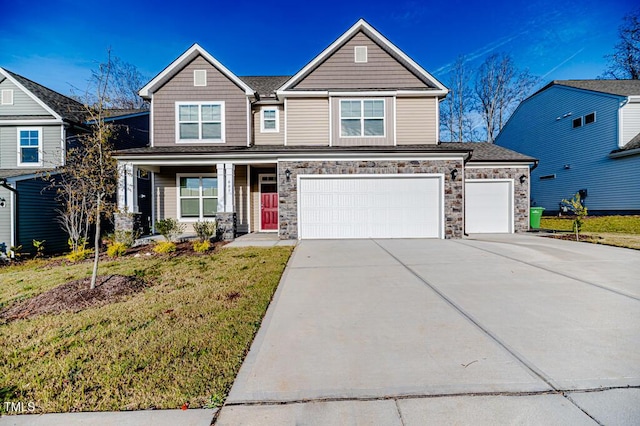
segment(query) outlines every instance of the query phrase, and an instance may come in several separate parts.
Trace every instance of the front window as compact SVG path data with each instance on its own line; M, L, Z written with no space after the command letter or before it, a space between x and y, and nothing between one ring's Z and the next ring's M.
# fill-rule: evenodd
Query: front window
M215 103L177 103L177 136L179 141L189 142L206 141L213 141L222 142L224 139L224 103L219 102Z
M18 165L42 165L41 150L41 129L34 128L26 129L18 129Z
M179 217L182 219L191 219L196 220L208 218L214 218L217 211L218 194L217 181L217 177L201 176L179 176Z
M384 137L385 133L385 100L340 100L341 137Z

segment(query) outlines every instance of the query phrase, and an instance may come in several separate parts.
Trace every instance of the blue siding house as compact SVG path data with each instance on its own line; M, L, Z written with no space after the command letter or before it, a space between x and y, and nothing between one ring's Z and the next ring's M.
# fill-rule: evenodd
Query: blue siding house
M540 159L539 166L531 173L531 206L545 207L545 214L559 213L561 200L570 198L580 190L590 214L640 214L640 97L640 80L565 80L552 82L522 102L511 117L496 139L496 144Z

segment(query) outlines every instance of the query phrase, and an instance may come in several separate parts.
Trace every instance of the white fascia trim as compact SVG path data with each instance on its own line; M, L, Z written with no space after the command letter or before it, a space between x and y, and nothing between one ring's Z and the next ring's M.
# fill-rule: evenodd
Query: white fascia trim
M467 162L465 166L466 169L471 168L528 168L535 162L511 162L507 163L491 162L480 162L476 163L472 162Z
M148 99L152 94L157 85L163 83L174 75L177 69L181 68L184 63L199 55L203 56L208 62L216 68L237 85L242 88L247 96L252 96L256 93L251 88L238 77L223 65L199 45L196 43L186 51L149 82L138 92L141 97Z
M149 129L149 137L150 147L154 147L154 103L151 99L150 106Z
M277 91L278 94L288 88L302 76L315 67L320 62L330 55L356 33L361 30L366 30L392 51L414 68L418 72L435 86L439 89L448 93L448 89L424 69L403 52L363 19L360 19L341 36L292 77L283 84Z
M282 97L329 97L329 91L325 90L319 90L297 91L281 91L279 90L275 92L279 98Z
M627 98L629 103L640 103L640 96L636 95L632 96L628 96Z
M63 119L54 119L32 120L0 120L0 125L16 125L28 127L26 126L50 125L58 125L63 123Z
M56 118L58 122L62 122L62 117L32 93L28 90L16 80L7 72L0 66L0 74L4 75L6 78L19 88L49 113Z
M251 147L252 124L252 114L251 103L248 97L246 99L246 120L247 120L246 124L247 132L246 130L247 143L247 147Z
M315 90L309 90L305 91L299 90L278 90L277 93L278 97L324 97L331 96L335 97L350 96L381 96L416 97L440 97L444 96L449 92L446 90L399 90L357 91L337 91Z

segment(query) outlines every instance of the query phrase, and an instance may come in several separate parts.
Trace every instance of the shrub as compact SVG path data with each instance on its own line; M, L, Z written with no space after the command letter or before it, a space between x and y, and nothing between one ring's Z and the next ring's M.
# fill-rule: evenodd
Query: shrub
M172 241L176 237L183 232L185 228L184 224L179 223L176 219L172 218L168 218L166 219L160 220L155 223L155 230L164 237L167 242Z
M175 252L176 248L176 244L170 241L164 241L166 242L161 242L157 244L153 247L153 251L160 254L164 254L168 253Z
M193 228L200 241L203 242L212 238L212 236L216 235L217 228L217 224L215 220L211 221L201 221L203 222L198 221L193 224Z
M579 241L579 234L582 228L583 222L584 224L584 219L587 215L588 211L586 207L582 203L580 193L576 193L572 199L570 200L563 199L562 202L565 205L573 212L575 216L573 222L573 230L576 236L576 241Z
M207 239L203 241L194 241L192 244L193 250L196 252L201 253L205 252L209 250L211 246L210 241Z
M35 258L36 256L36 258L41 257L42 257L44 253L45 243L46 240L39 241L34 239L32 242L33 246L36 250Z
M107 255L111 257L118 257L122 256L126 253L127 247L128 249L127 245L121 242L113 242L108 246L107 251Z
M92 253L92 250L88 249L84 247L81 247L71 252L65 256L66 259L74 263L84 260L89 257Z

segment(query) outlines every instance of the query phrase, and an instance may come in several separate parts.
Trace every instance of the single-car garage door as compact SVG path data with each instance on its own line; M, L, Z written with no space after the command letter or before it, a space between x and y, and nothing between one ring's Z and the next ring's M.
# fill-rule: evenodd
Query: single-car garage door
M467 180L465 183L465 233L509 233L513 232L513 180Z
M298 199L299 225L299 237L306 239L337 238L443 238L443 194L442 175L413 175L299 175Z

